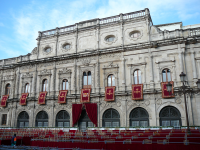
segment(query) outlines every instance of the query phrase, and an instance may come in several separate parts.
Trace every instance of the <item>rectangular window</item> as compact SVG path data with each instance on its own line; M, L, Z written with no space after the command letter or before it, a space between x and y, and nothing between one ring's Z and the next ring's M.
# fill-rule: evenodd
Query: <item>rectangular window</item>
M7 114L3 114L2 117L2 125L6 125L7 119Z
M162 126L167 127L165 126L170 126L170 120L164 120L166 121L162 121Z
M63 127L63 122L58 122L58 127Z
M24 122L20 122L20 128L23 128L24 126Z
M172 120L171 122L171 126L178 127L180 127L179 120Z
M29 122L25 122L25 127L29 127Z
M146 121L140 121L140 126L143 127L147 127L148 126L148 122Z
M112 125L112 127L119 127L119 122L113 122Z
M138 127L139 125L139 121L132 121L132 127Z
M105 122L105 127L111 127L111 122Z
M38 122L38 127L42 127L43 122L42 124L42 122Z
M48 127L48 122L44 122L44 126L43 124L44 127Z
M64 122L64 127L70 127L70 126L69 122Z
M92 122L88 122L88 127L94 127L94 126Z

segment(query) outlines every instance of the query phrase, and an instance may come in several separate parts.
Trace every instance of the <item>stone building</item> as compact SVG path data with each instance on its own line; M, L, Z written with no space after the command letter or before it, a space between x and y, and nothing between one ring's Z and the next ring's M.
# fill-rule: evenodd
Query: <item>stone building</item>
M145 9L138 11L100 19L94 19L80 22L73 25L57 28L51 30L39 32L37 39L37 46L30 53L26 55L8 59L0 60L0 96L9 95L6 107L0 107L0 123L1 127L33 127L37 126L60 127L72 127L72 104L76 104L80 103L81 89L86 88L91 88L90 103L97 103L97 107L98 127L104 127L157 126L186 126L186 117L183 96L177 96L169 98L163 98L162 93L161 82L173 81L174 87L178 87L182 85L179 75L183 71L187 76L188 85L193 88L197 88L196 82L200 74L200 25L182 26L181 22L157 25L153 25L149 10ZM189 115L189 123L196 126L200 126L200 106L199 95L187 96L187 103ZM132 100L132 84L143 84L143 100ZM93 126L84 109L76 126L83 128ZM110 102L105 101L105 86L115 86L115 100ZM58 104L58 97L59 91L67 88L68 92L65 104ZM41 91L47 91L46 100L44 105L38 104L38 96ZM20 105L19 101L22 93L29 93L27 100L26 105Z

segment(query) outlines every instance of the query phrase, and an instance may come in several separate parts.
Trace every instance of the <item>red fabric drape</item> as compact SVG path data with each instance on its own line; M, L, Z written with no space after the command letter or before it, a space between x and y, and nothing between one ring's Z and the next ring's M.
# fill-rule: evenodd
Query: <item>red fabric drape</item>
M97 128L97 104L95 103L85 103L85 105L86 111L90 119L95 125Z
M72 113L73 125L71 126L74 126L78 121L80 117L82 110L82 104L72 104Z

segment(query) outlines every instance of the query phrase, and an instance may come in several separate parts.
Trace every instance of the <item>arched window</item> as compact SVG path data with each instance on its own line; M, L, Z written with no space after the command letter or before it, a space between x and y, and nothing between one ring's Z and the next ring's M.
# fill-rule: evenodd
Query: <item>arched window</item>
M59 112L58 113L56 117L56 127L70 127L70 117L67 111L63 110Z
M142 83L141 78L141 71L138 69L134 71L134 84L141 84Z
M36 122L35 126L38 127L48 127L48 115L45 111L41 111L37 114L36 118Z
M87 72L83 72L83 88L91 88L91 72L89 71Z
M170 69L166 69L168 68L164 69L163 68L162 74L162 78L163 82L168 82L172 81L170 71Z
M25 93L29 93L30 91L30 87L29 83L26 83L25 86Z
M115 86L115 76L112 74L108 76L107 83L108 86Z
M168 107L165 107L161 110L159 115L160 119L160 126L169 126L180 127L181 125L181 115L179 111L179 110L174 107L170 106L166 106Z
M42 83L42 90L43 92L48 91L48 80L46 79L44 79Z
M130 115L129 119L130 117L130 126L135 127L136 127L140 126L145 127L149 126L149 117L148 113L145 109L138 107L140 108L136 108L131 111Z
M5 95L9 95L10 94L11 86L10 84L7 84L5 90Z
M113 109L109 109L105 111L103 115L103 127L120 127L120 116L117 110Z
M62 83L62 90L68 90L68 80L64 79Z
M19 124L17 126L20 128L29 127L29 116L27 112L26 111L22 111L18 116L17 123Z

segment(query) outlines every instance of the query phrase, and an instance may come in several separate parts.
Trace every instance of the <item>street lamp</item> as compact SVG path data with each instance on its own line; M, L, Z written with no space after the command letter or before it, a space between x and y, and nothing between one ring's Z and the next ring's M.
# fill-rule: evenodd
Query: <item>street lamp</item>
M187 133L190 133L189 123L188 116L187 107L186 98L186 94L189 94L190 95L195 92L190 86L186 86L186 74L185 74L182 72L181 71L180 77L182 84L182 86L177 88L176 87L177 91L176 92L179 96L184 95L185 109L186 115L187 129ZM168 84L166 86L168 92L171 93L172 89L172 85L169 81ZM199 90L200 88L200 80L199 78L197 82L196 83Z

